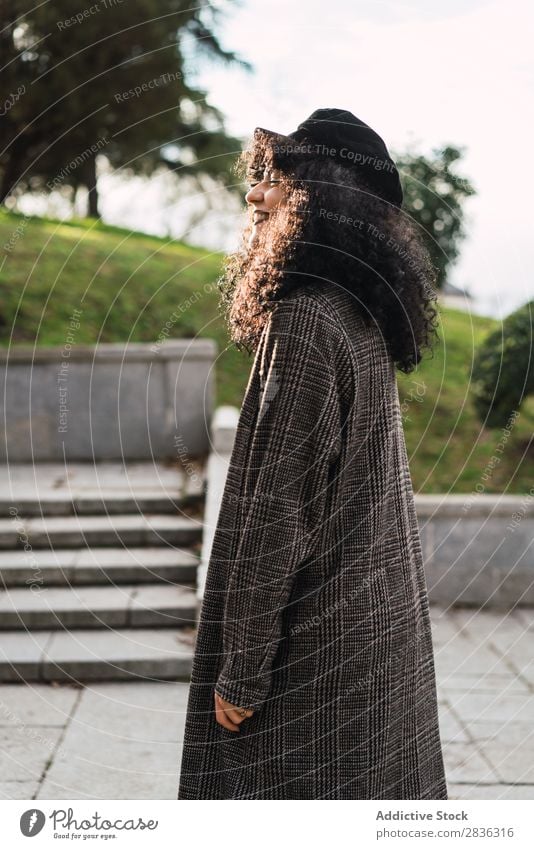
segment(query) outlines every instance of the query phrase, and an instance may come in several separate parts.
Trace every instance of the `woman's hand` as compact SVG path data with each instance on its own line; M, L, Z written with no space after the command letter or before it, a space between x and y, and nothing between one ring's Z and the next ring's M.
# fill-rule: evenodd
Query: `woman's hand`
M216 721L221 725L228 730L235 731L239 731L240 723L245 719L250 717L254 714L252 709L247 709L243 717L239 713L242 709L226 701L216 692L214 692Z

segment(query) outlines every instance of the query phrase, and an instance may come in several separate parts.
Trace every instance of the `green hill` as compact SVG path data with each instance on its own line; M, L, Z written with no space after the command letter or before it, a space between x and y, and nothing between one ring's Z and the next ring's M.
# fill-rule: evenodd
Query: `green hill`
M169 335L183 338L210 337L215 339L223 359L222 370L218 374L217 398L219 403L239 403L243 389L243 373L250 367L251 359L234 350L226 351L228 345L224 323L217 313L218 293L214 283L220 271L221 255L173 241L85 220L62 222L38 218L31 218L0 212L0 246L4 246L0 274L0 344L63 345L74 310L81 310L80 327L76 331L76 344L124 341L154 343L170 323Z
M170 337L214 337L220 350L217 362L217 403L240 404L253 358L230 347L223 321L218 312L218 292L214 284L221 268L221 255L170 240L85 221L58 222L0 212L0 243L3 247L0 271L0 344L63 345L74 310L81 311L76 337L77 344L120 341L155 342L168 322ZM415 491L427 492L527 492L532 482L527 472L528 451L524 449L534 429L534 404L526 404L508 439L500 431L482 428L475 415L470 396L470 375L475 349L497 322L446 308L442 312L441 342L433 358L426 358L415 375L399 375L399 394L403 408L405 429Z

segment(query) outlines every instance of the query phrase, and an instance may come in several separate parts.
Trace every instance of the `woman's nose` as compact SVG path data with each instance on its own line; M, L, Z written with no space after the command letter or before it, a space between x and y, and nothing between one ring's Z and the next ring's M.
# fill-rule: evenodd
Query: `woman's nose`
M245 196L246 202L250 204L257 203L261 203L263 199L263 191L260 187L261 184L257 184L256 186L251 187Z

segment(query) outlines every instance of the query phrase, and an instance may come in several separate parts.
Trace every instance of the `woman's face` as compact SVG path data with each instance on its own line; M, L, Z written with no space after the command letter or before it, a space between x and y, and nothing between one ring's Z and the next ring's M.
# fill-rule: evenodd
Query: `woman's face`
M269 218L271 211L282 201L283 195L283 191L280 185L280 172L277 170L265 170L261 181L255 182L250 182L250 188L245 197L246 202L254 206L253 217L253 226L249 243L250 247L256 242L260 229L268 226Z

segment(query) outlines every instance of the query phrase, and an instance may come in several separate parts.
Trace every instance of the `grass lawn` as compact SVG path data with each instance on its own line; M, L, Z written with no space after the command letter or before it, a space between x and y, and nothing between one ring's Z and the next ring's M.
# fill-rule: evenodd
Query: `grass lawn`
M218 290L214 284L220 272L222 255L169 240L86 221L57 222L0 212L0 245L4 245L0 269L0 344L63 345L74 310L81 311L79 330L74 331L77 345L119 341L155 342L168 320L172 322L171 336L184 338L211 337L217 341L217 403L240 405L253 358L229 346L224 322L218 312ZM485 492L525 493L532 487L532 445L529 455L525 448L534 430L534 402L530 398L507 439L499 429L481 428L470 400L470 373L476 348L497 322L444 308L441 315L441 342L432 358L426 358L415 374L397 376L415 491L470 493L482 484ZM491 463L492 454L501 460ZM488 478L488 464L494 467Z

